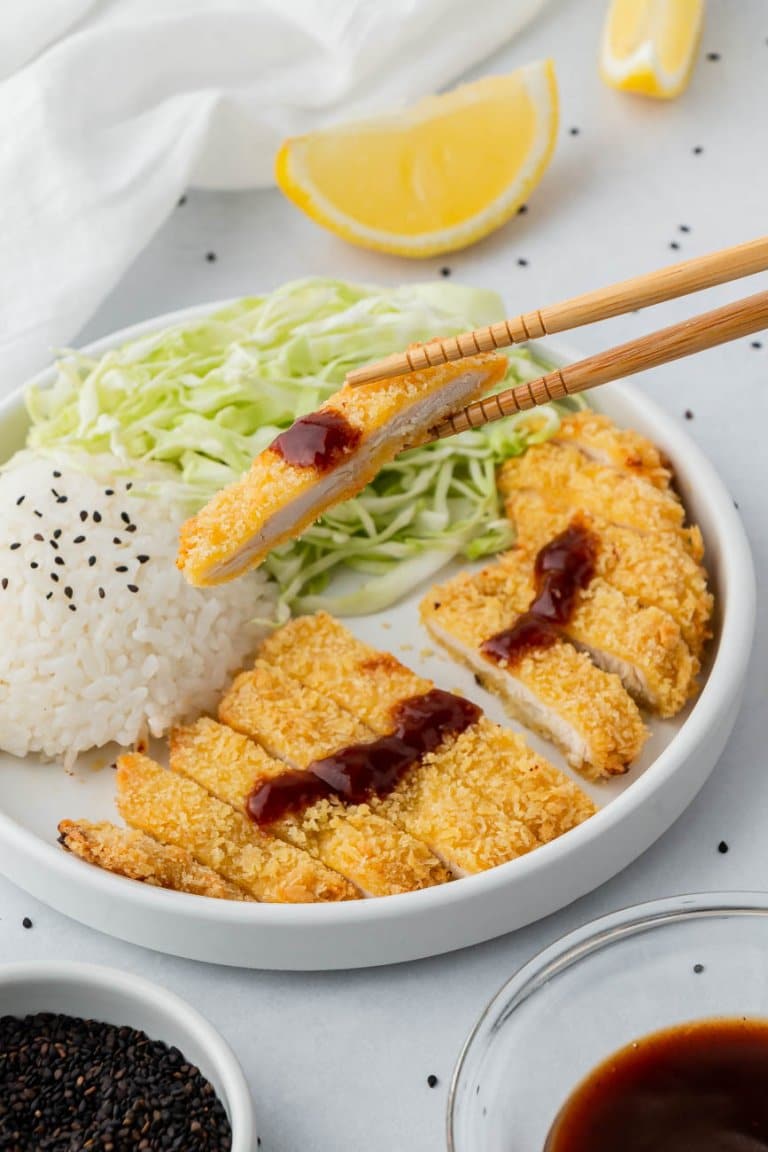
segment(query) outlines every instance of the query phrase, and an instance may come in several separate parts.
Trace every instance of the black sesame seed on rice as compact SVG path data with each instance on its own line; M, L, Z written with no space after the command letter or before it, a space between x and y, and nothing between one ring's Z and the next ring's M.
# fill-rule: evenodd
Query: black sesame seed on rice
M49 542L50 546L55 550L58 550L58 544L55 540L51 539Z
M96 523L100 523L102 519L100 512L97 510L93 512L93 519Z
M127 482L125 486L127 491L132 489L133 485L133 483L131 482Z
M138 593L139 589L137 585L133 584L128 584L127 587L130 592L134 593Z
M19 542L15 542L10 545L10 550L13 551L17 550L21 547L21 543Z
M35 533L33 537L34 540L39 542L43 542L44 540L44 536L40 533Z
M7 589L9 584L9 581L7 577L3 577L0 581L0 585L4 591Z
M88 512L84 510L80 510L79 517L82 523L83 522L88 518Z
M58 540L61 536L62 535L62 531L60 528L53 531L53 538Z
M49 600L53 597L53 592L49 591L46 595L45 599Z
M149 561L150 557L147 555L142 554L135 557L140 564L144 564Z
M71 600L73 596L73 589L69 586L64 587L64 593L67 598Z
M123 511L120 515L123 522L127 524L131 523L130 517L127 512Z
M88 559L88 565L92 567L96 564L97 560L96 556L91 555Z
M137 529L137 525L132 523L127 525L125 531L129 533L134 533Z
M16 501L16 506L21 506L23 503L25 499L25 495L21 495Z
M54 557L54 563L60 566L65 566L65 561L62 556L58 555L58 556Z
M68 607L71 612L76 612L76 607L74 604L70 603Z
M55 572L51 572L50 574L50 578L53 582L58 583L59 581L59 575Z
M114 495L114 489L108 488L106 489L105 490L105 494L106 496L110 496Z
M43 518L43 514L39 511L37 510L33 510L33 514L37 517L39 518Z
M128 566L124 565L119 565L121 566L116 566L115 571L119 573L125 573L129 571Z
M122 542L121 541L120 537L116 536L115 536L112 541L114 545L120 546Z
M98 590L98 594L100 599L104 599L105 597L105 591L103 587L99 587Z
M34 570L38 568L39 566L38 562L34 561L33 560L30 564L30 568Z
M66 495L62 495L57 498L57 499L56 503L60 504L68 502L68 498Z
M84 535L79 535L73 539L73 543L78 544L85 542L86 538Z

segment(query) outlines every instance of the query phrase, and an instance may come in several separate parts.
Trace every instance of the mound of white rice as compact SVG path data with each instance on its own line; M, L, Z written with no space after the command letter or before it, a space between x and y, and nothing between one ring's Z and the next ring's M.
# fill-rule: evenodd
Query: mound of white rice
M175 566L178 527L185 515L173 483L162 489L168 498L139 493L140 483L119 476L119 462L100 457L98 478L67 464L24 452L0 476L0 747L19 756L34 752L71 763L79 752L113 742L128 746L147 733L160 736L174 723L213 709L232 674L246 663L263 629L251 621L274 616L275 592L259 572L216 589L192 589Z

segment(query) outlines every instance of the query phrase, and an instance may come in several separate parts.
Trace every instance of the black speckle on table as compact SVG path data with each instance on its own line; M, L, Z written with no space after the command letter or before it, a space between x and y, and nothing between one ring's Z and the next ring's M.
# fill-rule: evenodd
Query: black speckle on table
M179 199L176 206L180 207L185 205L187 201L187 199L186 195L182 195Z
M691 229L689 225L684 224L680 224L678 230L682 233L690 233Z
M217 261L217 257L216 252L210 251L206 253L205 260L210 263Z
M669 245L670 249L677 250L681 248L680 243L677 241L671 241Z
M694 155L698 155L702 154L704 150L702 146L698 145L692 149L692 151Z
M706 54L706 59L711 62L715 62L721 60L721 55L717 52L713 51Z
M427 1077L427 1081L429 1088L434 1088L438 1085L439 1081L437 1075L431 1074Z
M576 126L572 126L569 130L569 134L572 136L578 136L580 133L580 129Z
M528 209L527 204L521 204L517 211L517 215L523 215L527 213Z
M704 972L704 964L698 963L693 966L693 972L696 974L700 974Z
M718 851L720 854L724 854L728 853L729 849L729 845L723 839L718 845Z
M529 261L525 258L520 257L522 258L518 258L517 263L519 266L524 267L528 266Z
M758 350L762 348L762 342L757 340L751 342L751 347L754 349Z
M32 920L28 917L24 917L22 921L22 925L24 929L30 929L34 926Z
M692 410L686 409L684 413L684 418L687 420L691 420L694 418L694 414Z
M447 266L443 266L440 270L440 275L444 277L449 277L451 274L451 268Z

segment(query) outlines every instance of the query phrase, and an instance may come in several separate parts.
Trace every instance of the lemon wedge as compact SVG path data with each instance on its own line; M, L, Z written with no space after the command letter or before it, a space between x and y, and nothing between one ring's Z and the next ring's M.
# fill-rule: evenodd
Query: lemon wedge
M606 17L601 50L601 74L608 84L622 90L664 99L674 98L684 90L690 77L704 19L704 0L612 0Z
M365 247L416 258L459 249L481 238L509 219L538 183L551 158L557 129L557 85L551 60L528 65L508 75L487 77L442 95L426 98L403 112L350 123L285 141L276 158L276 180L282 191L312 219L348 241Z

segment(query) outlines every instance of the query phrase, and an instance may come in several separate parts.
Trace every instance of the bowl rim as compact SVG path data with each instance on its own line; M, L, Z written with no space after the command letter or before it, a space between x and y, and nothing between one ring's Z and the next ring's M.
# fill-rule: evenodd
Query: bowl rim
M550 980L617 940L658 927L690 919L700 919L716 916L743 915L768 917L768 893L758 890L709 890L675 895L620 907L571 930L540 950L515 970L485 1005L461 1047L451 1076L446 1107L446 1128L447 1152L459 1152L455 1140L456 1107L467 1061L484 1027L489 1021L511 1013Z
M232 1133L232 1152L251 1152L255 1141L255 1115L251 1093L242 1068L229 1044L211 1022L187 1001L165 986L126 970L88 962L25 962L0 963L0 987L20 987L25 985L46 983L79 988L86 991L98 989L109 994L118 994L135 1003L141 1003L155 1011L170 1014L209 1056L219 1075Z
M378 922L402 924L403 919L465 903L475 893L488 895L505 888L512 874L519 878L577 853L658 792L705 738L713 720L732 704L734 685L744 680L752 646L756 608L756 582L752 556L745 529L728 492L713 465L671 416L641 393L641 405L665 442L672 445L671 459L684 461L699 477L717 522L728 597L721 602L719 644L705 683L681 729L638 780L587 821L533 852L481 873L463 878L460 884L446 884L376 899L310 904L249 903L218 900L152 887L91 867L87 876L78 870L87 866L21 825L0 809L0 843L6 843L66 878L84 880L105 895L119 896L136 911L152 903L157 911L187 909L203 924L210 927L220 924L262 926L266 928L310 929L317 923L328 929ZM78 349L87 355L99 355L125 342L180 323L186 323L226 307L241 296L200 304L156 316L109 334ZM0 423L24 410L24 393L29 386L45 386L53 379L54 362L0 401ZM548 339L529 343L565 363L580 355L566 344ZM602 391L636 405L637 390L623 382L604 385Z

